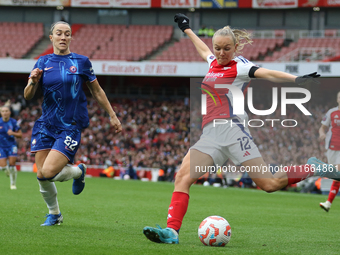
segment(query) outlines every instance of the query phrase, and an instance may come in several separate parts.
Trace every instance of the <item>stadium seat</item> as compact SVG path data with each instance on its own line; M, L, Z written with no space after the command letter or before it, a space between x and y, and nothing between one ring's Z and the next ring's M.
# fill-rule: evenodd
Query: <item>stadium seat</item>
M43 23L35 23L13 22L0 22L0 29L2 32L2 39L0 45L1 45L0 49L0 53L2 56L8 53L11 57L16 58L21 58L25 56L43 37L44 32L43 31ZM30 40L27 42L27 38L30 34L34 33L34 37L30 36Z
M266 57L264 61L275 61L285 55L286 55L286 58L282 58L282 61L294 61L292 60L298 61L302 60L311 61L316 60L320 61L336 55L338 50L340 49L340 38L335 37L325 37L323 38L300 38L298 41L290 43L289 47L283 47L279 53L274 52L273 57ZM336 30L332 31L327 31L328 35L335 35ZM326 36L326 30L324 35Z

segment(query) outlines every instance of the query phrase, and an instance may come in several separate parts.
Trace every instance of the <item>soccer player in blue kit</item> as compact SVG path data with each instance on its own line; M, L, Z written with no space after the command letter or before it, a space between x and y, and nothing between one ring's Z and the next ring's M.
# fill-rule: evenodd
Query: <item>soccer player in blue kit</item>
M0 128L0 170L4 170L6 173L6 175L10 177L10 188L13 190L17 189L16 186L17 171L15 166L17 155L17 144L15 138L22 138L22 132L16 120L10 117L11 113L9 106L2 106L1 109ZM7 161L8 159L9 166L7 166Z
M83 191L85 184L86 165L82 164L75 166L67 165L74 162L74 157L80 144L81 131L89 126L89 121L86 96L81 86L85 81L91 93L98 103L110 115L110 122L116 133L121 132L122 126L111 106L104 91L100 86L93 71L91 63L87 57L71 52L69 48L72 32L69 24L61 20L51 25L50 36L53 47L53 54L46 55L39 58L32 71L24 91L24 97L28 100L32 99L40 85L43 93L42 115L35 123L32 133L31 142L31 152L35 154L35 161L38 169L37 174L41 194L47 205L49 212L46 216L46 220L41 226L60 225L63 221L63 217L60 211L57 198L57 191L54 181L64 182L74 178L72 190L76 196Z

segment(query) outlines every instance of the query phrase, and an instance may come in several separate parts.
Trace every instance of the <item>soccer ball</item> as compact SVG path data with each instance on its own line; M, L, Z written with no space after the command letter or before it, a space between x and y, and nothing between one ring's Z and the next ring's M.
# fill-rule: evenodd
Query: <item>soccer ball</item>
M227 220L220 216L209 216L203 220L199 226L198 231L198 235L200 240L204 245L211 246L225 246L229 241L231 237L231 228Z

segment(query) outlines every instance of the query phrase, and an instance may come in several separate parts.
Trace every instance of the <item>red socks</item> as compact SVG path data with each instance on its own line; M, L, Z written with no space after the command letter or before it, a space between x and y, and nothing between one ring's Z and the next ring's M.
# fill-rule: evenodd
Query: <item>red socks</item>
M173 193L170 205L168 211L167 223L167 227L170 228L175 229L178 233L182 224L182 221L186 213L188 206L189 200L189 196L187 193L179 192L173 192Z
M314 175L314 172L310 170L312 170L310 165L301 165L297 166L288 166L284 167L285 172L286 171L288 179L288 185L297 183Z
M337 194L339 190L340 184L340 182L336 181L332 181L334 182L332 183L328 198L328 200L331 204L332 203Z

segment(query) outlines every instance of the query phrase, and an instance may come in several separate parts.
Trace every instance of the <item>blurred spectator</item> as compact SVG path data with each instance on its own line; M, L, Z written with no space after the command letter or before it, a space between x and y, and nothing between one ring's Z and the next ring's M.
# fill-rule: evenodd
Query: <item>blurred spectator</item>
M205 37L209 36L208 35L208 28L204 25L203 24L199 30L198 35L198 36Z
M207 32L208 37L213 37L214 33L215 33L215 29L211 26L210 26Z
M12 57L9 52L6 52L6 58L11 59L12 59Z
M100 173L100 177L104 177L113 178L115 170L114 170L113 166L109 166Z
M15 118L16 117L19 115L19 114L21 110L22 105L20 101L17 99L16 98L15 103L14 101L11 105L12 112Z

